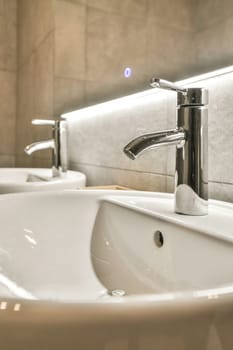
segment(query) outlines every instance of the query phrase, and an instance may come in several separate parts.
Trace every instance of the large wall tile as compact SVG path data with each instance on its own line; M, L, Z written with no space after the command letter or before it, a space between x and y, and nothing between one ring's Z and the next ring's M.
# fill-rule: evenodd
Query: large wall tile
M0 49L0 69L12 71L16 71L17 39L16 27L17 25L17 0L4 0L1 5L0 12L0 44L1 42Z
M147 72L153 76L154 75L170 80L176 80L190 76L195 69L195 47L189 45L192 38L192 33L182 28L171 28L166 22L162 24L153 18L149 18L147 25L147 33L145 37L147 45L146 52Z
M149 191L153 191L164 192L166 189L166 177L155 174L142 172L131 171L123 169L103 167L99 167L91 165L71 163L71 169L83 172L87 175L87 186L115 185L119 185L128 187L134 189Z
M74 4L79 4L86 5L87 1L88 0L63 0Z
M0 155L14 155L15 145L15 121L16 99L16 76L14 72L0 71L0 79L1 83L0 96L0 126L1 124L0 133L0 141L1 139L0 148Z
M214 199L220 200L228 202L233 202L233 185L231 184L220 183L210 182L209 185L209 198Z
M83 80L85 75L85 30L86 12L86 8L84 5L77 3L73 3L61 0L57 0L55 10L55 75L58 77L65 77L79 80Z
M109 13L117 13L123 16L132 17L140 17L145 18L148 14L149 7L148 0L141 1L135 0L123 0L125 1L119 0L87 0L87 3L89 7L91 7L99 9L105 11Z
M197 0L196 2L195 0L194 10L196 11L197 15L198 16L193 16L194 23L197 29L201 30L210 26L213 26L218 27L219 23L220 22L228 17L233 15L233 11L232 2L231 0Z
M233 151L232 153L233 145L233 125L232 121L233 105L233 97L231 93L233 86L233 73L227 75L218 77L202 82L202 85L209 89L209 143L208 141L209 149L209 181L220 182L233 183Z
M0 155L0 167L14 167L15 165L15 156L13 155Z
M18 19L19 23L18 30L19 47L18 56L18 64L20 68L32 53L34 49L36 49L45 38L54 28L53 14L54 14L54 0L19 0L19 4Z
M69 152L71 161L76 161L83 163L128 169L138 171L153 172L161 174L166 174L166 157L167 153L166 148L160 148L146 152L140 157L134 161L130 160L123 152L124 146L131 140L137 136L154 131L166 129L167 123L166 117L167 115L167 101L166 94L160 93L151 95L147 97L142 97L133 102L127 101L123 104L118 105L114 107L110 106L104 110L100 105L99 110L94 109L93 114L86 117L85 113L80 112L80 118L69 122Z
M106 12L89 8L87 21L87 70L86 81L93 82L101 84L99 89L104 95L111 87L116 88L115 98L120 92L120 86L124 91L124 86L127 86L129 92L134 87L140 85L145 84L145 76L142 72L147 72L146 67L146 19L140 18L130 18L118 15L105 13ZM124 71L126 67L131 67L133 73L130 79L124 78ZM112 92L112 97L114 96L114 92Z
M85 105L85 85L84 81L80 81L75 79L63 78L55 78L54 83L54 115L58 118L62 114L74 110L79 109Z
M233 21L230 20L226 22L225 21L218 23L218 26L213 25L201 31L197 32L194 38L195 42L196 54L196 65L198 72L202 73L226 66L231 65L233 57L233 51L229 43L231 39L233 31Z
M17 157L25 157L23 150L26 145L36 141L51 138L51 129L46 127L38 126L32 126L30 121L34 118L50 119L53 118L53 37L51 33L32 54L27 64L23 65L18 74L18 105L17 118L16 141L17 146L16 151ZM38 152L42 154L35 154L31 160L36 157L48 159L50 160L50 155L46 152Z
M186 29L193 30L192 23L193 10L192 5L192 0L178 0L174 1L168 0L149 0L149 15L159 20L160 24L170 26Z

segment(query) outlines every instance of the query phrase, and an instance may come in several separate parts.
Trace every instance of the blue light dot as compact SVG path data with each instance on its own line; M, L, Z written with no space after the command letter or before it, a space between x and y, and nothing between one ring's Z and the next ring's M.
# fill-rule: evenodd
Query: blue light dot
M132 74L132 69L130 67L126 67L124 71L124 76L125 78L129 78Z

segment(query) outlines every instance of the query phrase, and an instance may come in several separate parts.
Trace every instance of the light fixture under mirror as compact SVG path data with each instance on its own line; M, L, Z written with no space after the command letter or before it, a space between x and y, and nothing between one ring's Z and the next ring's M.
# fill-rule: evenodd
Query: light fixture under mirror
M87 118L88 116L93 117L93 114L97 115L102 112L109 112L115 108L120 108L136 104L138 99L142 97L148 97L148 98L152 97L152 100L155 94L160 93L160 90L151 88L146 90L133 94L101 103L91 106L84 108L78 109L61 115L61 118L64 119ZM182 86L193 85L197 85L197 82L201 86L205 80L224 75L226 74L233 73L233 65L225 67L199 75L187 78L183 80L176 81L175 84ZM148 84L149 87L149 81Z

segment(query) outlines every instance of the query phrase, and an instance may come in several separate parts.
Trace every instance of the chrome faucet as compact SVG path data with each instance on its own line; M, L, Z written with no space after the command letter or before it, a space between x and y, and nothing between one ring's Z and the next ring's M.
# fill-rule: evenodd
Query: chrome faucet
M67 171L67 165L66 142L66 122L64 121L47 120L39 119L33 119L32 122L33 125L52 126L52 139L33 143L25 147L24 151L29 155L37 151L48 149L52 149L52 176L55 177L60 176Z
M180 214L193 215L208 215L208 111L207 107L208 101L208 90L201 88L184 88L162 79L153 78L150 86L177 92L177 124L176 129L162 131L143 135L136 138L124 147L124 152L129 158L134 159L144 151L153 148L164 145L176 145L176 161L175 184L175 212Z

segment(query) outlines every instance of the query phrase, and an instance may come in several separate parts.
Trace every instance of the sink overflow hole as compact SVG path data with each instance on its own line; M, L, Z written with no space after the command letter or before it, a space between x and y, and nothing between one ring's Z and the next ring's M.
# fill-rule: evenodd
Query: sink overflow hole
M161 231L157 230L154 234L154 241L156 246L160 248L161 247L162 247L164 243L164 239L163 235Z

